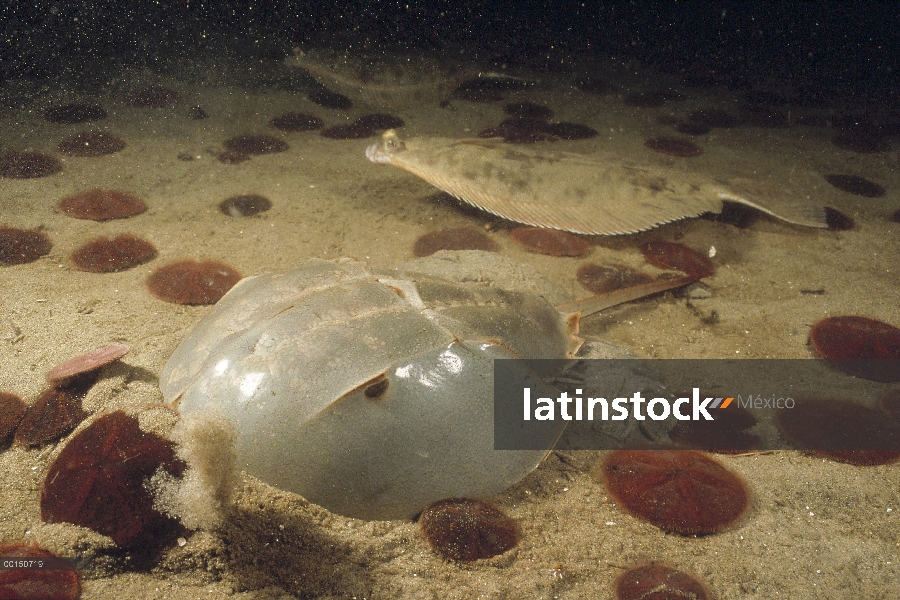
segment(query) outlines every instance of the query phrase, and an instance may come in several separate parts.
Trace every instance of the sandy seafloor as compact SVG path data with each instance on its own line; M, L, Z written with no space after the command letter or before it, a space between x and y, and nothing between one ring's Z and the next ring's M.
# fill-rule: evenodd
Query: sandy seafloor
M642 148L647 136L672 134L656 117L710 107L729 109L741 104L737 92L675 86L687 99L657 108L625 107L621 94L668 86L660 75L623 67L594 74L610 78L620 91L599 97L567 86L570 76L544 76L545 86L508 94L508 101L526 100L551 106L557 119L587 124L602 132L597 139L554 143L551 147L590 154L593 148L618 148L629 157L720 172L781 173L785 165L813 173L852 173L877 181L889 190L884 198L870 199L828 189L821 200L857 221L851 231L811 230L764 218L745 229L707 219L691 219L637 235L592 239L593 249L583 258L556 258L530 253L509 240L511 224L441 197L432 186L398 169L370 164L363 152L374 140L329 140L315 132L282 134L266 123L285 111L312 112L334 125L378 109L360 106L344 113L311 103L300 86L242 85L241 77L194 77L131 72L103 86L40 89L6 83L1 149L52 151L62 139L85 130L109 130L128 141L124 151L99 158L66 158L62 173L42 179L0 181L0 224L45 231L54 244L50 254L31 264L0 268L0 386L32 401L44 387L43 372L67 358L110 343L127 343L132 349L122 364L109 367L83 404L90 412L162 400L156 378L170 353L210 308L173 305L150 296L143 282L156 267L177 259L214 259L229 263L246 276L292 267L311 257L354 257L384 268L410 259L415 238L434 229L462 226L488 229L501 254L530 265L554 282L556 295L588 296L575 281L575 271L584 261L624 263L650 271L637 250L647 240L676 240L705 252L715 246L717 273L704 282L710 297L690 300L670 294L613 309L585 320L582 329L646 357L811 358L808 336L811 324L829 315L860 314L900 326L897 225L888 216L900 206L900 156L895 138L888 153L858 154L831 145L834 129L815 127L717 129L695 140L704 150L697 158L671 159ZM720 534L699 538L670 535L619 510L590 472L602 452L552 453L538 470L493 501L519 521L523 535L518 547L502 556L469 564L447 562L430 550L413 522L363 522L338 516L244 476L230 520L218 531L188 533L142 569L115 552L109 539L76 526L40 523L39 488L54 446L37 449L10 448L0 455L0 540L33 540L63 556L89 556L96 566L84 573L83 598L423 598L611 598L614 578L628 566L655 559L704 579L715 598L896 598L900 584L900 466L859 468L787 451L718 459L746 479L754 500L744 520ZM453 101L449 107L423 106L390 110L407 122L402 135L469 136L505 117L501 105ZM87 274L71 268L68 255L88 239L132 232L155 243L159 253L153 262L115 274ZM99 186L139 194L150 210L133 218L99 223L65 217L56 208L62 196ZM221 164L212 154L229 136L263 132L285 139L291 149L236 165ZM110 117L92 124L56 125L41 119L43 108L71 101L100 102ZM157 109L129 108L125 93L150 84L168 85L182 94L176 107ZM216 205L229 196L248 193L267 195L274 207L257 218L231 218L219 212ZM191 121L189 110L201 105L210 118ZM714 310L719 322L703 320Z

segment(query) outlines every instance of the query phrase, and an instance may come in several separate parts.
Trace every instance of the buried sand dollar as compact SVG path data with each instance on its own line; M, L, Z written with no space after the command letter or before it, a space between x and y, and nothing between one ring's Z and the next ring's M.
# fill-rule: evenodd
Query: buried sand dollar
M632 233L684 218L695 217L707 212L720 213L726 200L742 203L794 224L820 228L826 228L825 210L791 186L789 191L770 182L736 178L726 183L700 171L685 171L663 166L631 163L613 152L588 155L529 148L513 148L495 139L455 139L436 137L417 137L403 140L391 129L385 133L382 141L367 148L367 157L375 163L394 165L419 177L469 204L509 220L529 225L595 235L611 235Z

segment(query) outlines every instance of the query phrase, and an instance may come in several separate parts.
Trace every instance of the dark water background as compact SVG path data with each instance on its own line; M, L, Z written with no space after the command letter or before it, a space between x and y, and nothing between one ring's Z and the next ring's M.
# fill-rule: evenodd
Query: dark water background
M38 79L64 75L77 77L124 66L141 66L163 71L174 58L278 61L296 44L367 47L464 48L484 61L565 70L568 57L595 53L637 59L658 70L683 74L689 80L746 88L771 75L825 95L854 96L865 100L897 98L896 66L900 57L900 2L561 2L549 0L474 2L408 0L341 2L318 0L227 2L203 0L61 1L43 0L31 1L11 0L0 5L0 76L4 79Z

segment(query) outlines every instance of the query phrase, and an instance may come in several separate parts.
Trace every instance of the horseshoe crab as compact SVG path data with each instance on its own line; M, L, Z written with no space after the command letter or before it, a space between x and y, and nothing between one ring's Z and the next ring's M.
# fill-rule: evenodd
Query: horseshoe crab
M515 483L537 467L547 451L499 451L493 449L493 360L497 358L571 358L583 342L577 335L579 312L561 313L539 295L481 284L465 285L418 273L379 273L352 259L333 261L313 259L295 269L244 279L223 297L174 352L161 373L160 384L165 400L174 402L182 414L201 413L211 405L232 421L237 432L236 449L239 467L270 485L296 493L338 514L367 519L410 518L434 501L450 497L492 496ZM547 375L524 360L520 362L522 383L550 396L558 393L541 379ZM614 300L598 301L603 307L686 283L670 280ZM559 425L542 447L550 449L565 425Z

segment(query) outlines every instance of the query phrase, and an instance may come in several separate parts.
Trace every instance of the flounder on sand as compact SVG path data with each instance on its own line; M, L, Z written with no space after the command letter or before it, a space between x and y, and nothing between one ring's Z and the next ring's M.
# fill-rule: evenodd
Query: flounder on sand
M392 130L385 132L382 140L367 149L366 155L373 162L402 168L463 201L508 220L530 225L592 235L614 235L638 232L669 222L710 212L720 213L726 200L748 205L792 224L821 228L827 227L824 207L809 200L808 195L793 190L790 182L758 181L736 178L724 182L702 173L654 165L632 163L612 152L588 155L511 146L495 139L454 139L438 137L419 137L403 140Z
M384 53L373 57L364 54L314 49L306 50L294 49L294 54L285 59L285 65L301 68L308 72L319 84L359 102L374 106L395 107L438 102L446 99L464 80L475 75L467 70L432 59L420 54L406 56Z
M459 86L471 79L524 86L534 85L536 81L503 72L487 71L476 66L462 62L453 63L420 53L410 54L346 52L318 49L302 50L295 47L294 54L285 59L286 66L302 68L319 84L363 104L377 107L392 108L437 103L448 99Z

